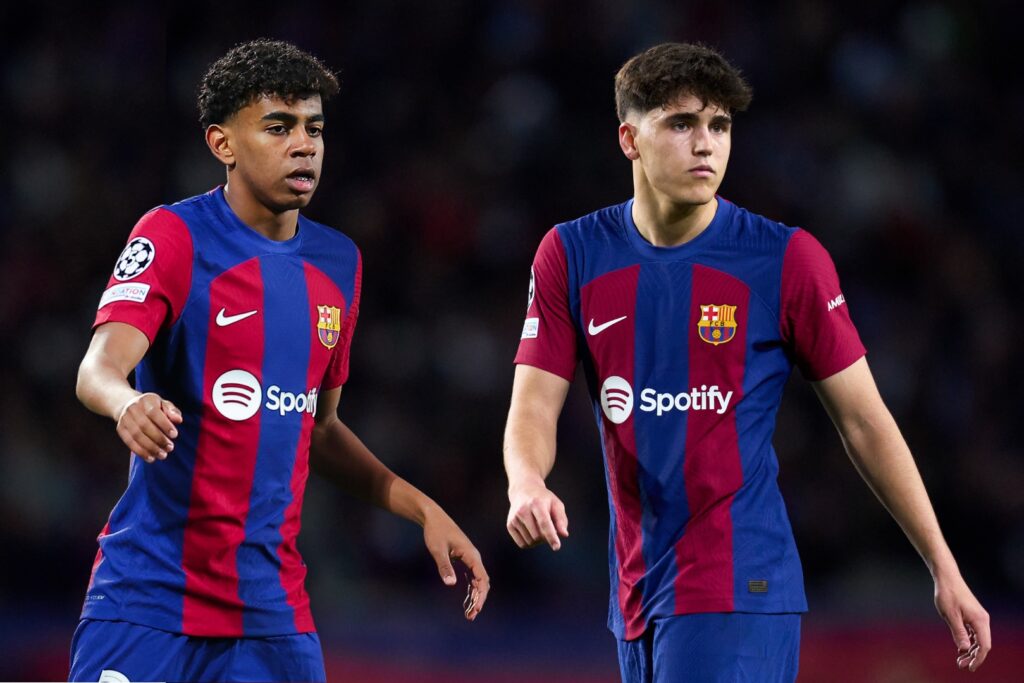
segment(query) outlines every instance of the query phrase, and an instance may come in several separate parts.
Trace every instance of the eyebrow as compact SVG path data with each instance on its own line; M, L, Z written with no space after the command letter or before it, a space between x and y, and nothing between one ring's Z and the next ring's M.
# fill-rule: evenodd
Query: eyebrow
M666 117L666 122L670 125L677 123L683 123L692 124L699 121L699 117L697 113L691 112L679 112ZM710 121L711 124L727 125L732 123L732 117L724 114L719 114L712 117Z
M273 111L261 117L261 121L279 121L287 125L292 126L296 125L300 119L296 116L288 112L280 111ZM325 118L322 112L311 116L306 119L306 123L311 123L322 122Z

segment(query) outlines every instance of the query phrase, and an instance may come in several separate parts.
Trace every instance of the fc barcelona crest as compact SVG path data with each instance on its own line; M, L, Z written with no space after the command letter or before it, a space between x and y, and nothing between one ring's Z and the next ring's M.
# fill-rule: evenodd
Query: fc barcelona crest
M325 305L317 305L318 317L317 327L319 339L324 346L330 349L336 345L340 337L341 325L341 312L339 308Z
M701 311L701 317L698 323L698 331L701 339L713 345L723 344L733 339L736 333L737 325L735 318L735 313L737 306L724 305L715 305L700 305Z

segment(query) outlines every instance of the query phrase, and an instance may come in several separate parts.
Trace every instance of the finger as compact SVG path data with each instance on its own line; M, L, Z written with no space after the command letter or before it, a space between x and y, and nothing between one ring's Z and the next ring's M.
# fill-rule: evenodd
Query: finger
M516 518L520 530L526 542L526 547L531 547L537 544L542 538L540 534L532 511L528 508L519 512Z
M166 458L166 451L162 450L157 444L144 433L139 431L126 430L122 435L122 440L133 452L142 457L148 462L153 462L154 459L162 459Z
M168 439L173 439L177 437L177 430L166 410L154 411L148 415L152 422L162 433Z
M156 415L162 416L161 412L157 411L156 413L146 415L140 423L140 429L160 450L170 452L173 448L173 443L168 436L151 418Z
M559 535L564 538L569 536L567 515L564 505L560 499L555 498L552 507L552 516L554 523Z
M987 615L983 618L971 621L971 624L974 628L976 653L970 666L970 671L975 671L985 660L991 648L991 633L989 621Z
M548 544L552 549L556 551L560 549L561 543L552 520L550 510L547 511L535 509L533 513L540 535Z
M478 551L474 548L470 551L456 555L466 566L472 574L470 599L466 609L466 618L473 621L481 611L489 592L490 580Z
M175 424L181 424L183 421L183 416L180 410L170 400L162 400L161 405L162 410L169 420ZM176 434L172 436L172 438L177 435Z
M514 521L507 524L507 530L514 541L519 548L524 549L527 547L527 543L518 528L518 526Z

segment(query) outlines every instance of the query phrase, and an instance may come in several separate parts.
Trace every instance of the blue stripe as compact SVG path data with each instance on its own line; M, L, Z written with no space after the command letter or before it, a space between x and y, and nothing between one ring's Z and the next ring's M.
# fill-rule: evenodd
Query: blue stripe
M736 406L736 423L744 484L733 501L731 512L733 528L735 610L740 611L800 611L805 609L802 573L785 508L777 483L779 465L771 443L782 392L791 372L791 365L782 346L773 342L778 336L778 322L773 312L756 297L750 296L746 335L746 359L743 384L743 400ZM768 580L768 593L751 593L747 583L752 580Z
M258 632L281 627L281 607L286 605L286 596L280 580L280 561L276 550L283 540L280 531L286 509L292 500L290 485L304 413L294 410L285 413L267 408L274 387L297 396L306 393L310 343L296 343L296 337L309 339L311 327L307 287L302 262L282 256L265 256L260 259L264 288L264 357L262 370L264 397L254 479L246 521L245 540L237 552L240 597L244 603L243 624L245 632Z
M646 263L641 267L637 289L634 385L634 414L642 507L643 554L647 569L644 586L644 614L672 614L675 610L674 580L678 570L674 551L675 541L681 537L690 516L683 473L687 418L686 411L671 410L660 415L641 410L642 400L641 392L646 388L675 395L688 389L688 317L692 288L692 266L687 263Z

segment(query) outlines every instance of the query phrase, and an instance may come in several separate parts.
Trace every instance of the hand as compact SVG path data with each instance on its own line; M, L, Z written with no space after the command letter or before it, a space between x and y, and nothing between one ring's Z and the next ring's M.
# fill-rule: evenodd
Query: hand
M117 419L117 433L125 444L135 453L149 463L165 459L174 446L172 439L176 438L178 434L175 425L181 424L183 419L180 410L169 401L163 399L155 393L143 393L127 401L120 410Z
M473 621L482 610L489 591L490 581L479 552L468 538L451 518L440 507L433 507L426 513L423 524L425 545L435 560L440 575L444 583L449 586L456 586L457 578L451 562L452 558L460 560L470 571L473 577L467 588L467 596L464 602L464 612L467 620Z
M568 522L564 505L540 480L509 488L510 510L507 521L507 530L520 548L531 548L545 541L555 552L561 548L561 538L568 537Z
M935 578L935 604L939 613L949 626L958 649L957 664L958 669L967 669L972 672L977 670L982 664L991 648L991 636L989 615L979 603L959 574L951 578Z

